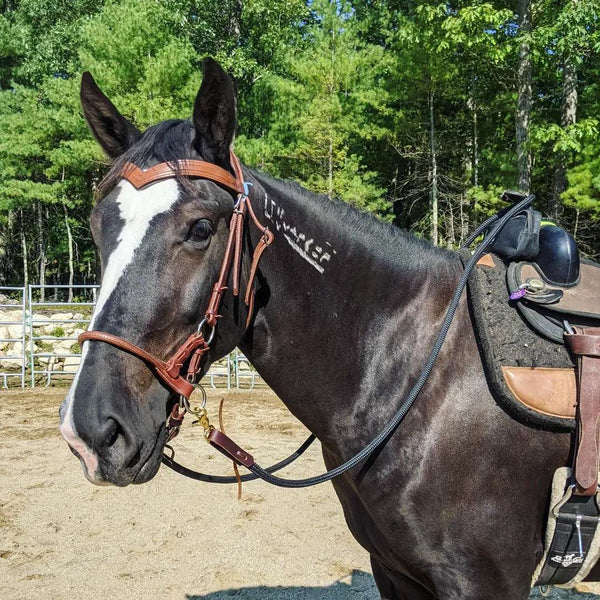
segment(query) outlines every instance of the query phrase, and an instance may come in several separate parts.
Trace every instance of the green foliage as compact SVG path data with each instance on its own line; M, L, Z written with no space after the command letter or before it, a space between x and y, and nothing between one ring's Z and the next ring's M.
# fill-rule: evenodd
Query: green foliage
M519 31L513 4L476 1L398 3L389 1L219 0L23 0L0 4L0 283L22 283L26 261L30 281L39 278L40 256L45 255L47 280L64 284L68 276L68 230L72 234L76 281L95 282L98 268L87 221L95 188L108 164L86 127L79 104L80 73L88 69L119 109L142 129L166 118L188 118L201 78L201 58L212 54L235 76L238 93L238 132L235 148L245 162L280 177L294 179L318 193L334 196L428 237L432 220L432 199L437 196L440 244L457 245L471 227L501 207L500 192L516 185L515 116L519 46L526 37ZM534 83L529 145L534 156L533 185L541 209L550 198L558 157L567 163L568 186L562 197L566 219L591 255L600 253L597 231L600 209L598 122L600 111L600 52L598 0L544 0L534 5L534 29L526 38L532 48ZM564 61L576 66L579 92L576 123L567 127L561 124Z
M285 57L286 75L267 77L261 84L265 89L264 95L272 95L271 120L268 133L257 140L244 137L238 139L237 146L242 157L277 175L300 180L316 192L341 198L358 207L387 217L391 211L390 203L384 198L385 190L378 181L377 173L366 168L362 156L366 144L374 143L385 138L388 130L378 126L377 119L389 111L386 94L377 89L377 77L389 62L381 47L365 43L361 38L360 24L352 20L348 4L318 1L310 5L320 19L304 29L306 39L297 47L293 46Z
M600 221L600 147L597 143L587 147L579 158L578 164L571 169L568 174L569 187L563 195L564 204L578 211L584 212L588 218L597 223Z
M54 348L53 344L49 342L44 341L42 342L37 342L36 347L37 345L36 353L54 353Z

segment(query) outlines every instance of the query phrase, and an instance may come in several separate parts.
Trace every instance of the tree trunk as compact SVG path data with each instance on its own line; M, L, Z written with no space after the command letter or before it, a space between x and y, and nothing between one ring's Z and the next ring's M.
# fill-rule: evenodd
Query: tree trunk
M563 68L563 97L561 119L561 125L564 130L576 123L578 97L577 86L577 71L575 62L572 56L565 57ZM560 219L563 211L563 206L561 200L562 193L566 190L568 185L567 178L567 167L568 157L565 152L557 152L557 163L554 175L552 200L550 208L550 212L556 219Z
M478 169L479 165L478 142L478 123L477 106L478 105L474 104L473 115L473 180L474 186L478 187Z
M472 180L474 186L478 186L479 164L478 131L478 106L475 95L476 91L476 80L474 75L471 80L471 85L469 95L467 101L467 108L472 112L472 139L471 158L472 164L470 165L472 172Z
M40 302L45 302L45 279L47 259L45 249L42 207L41 202L37 202L38 244L39 275L40 295Z
M446 229L447 233L446 238L446 245L447 249L452 250L456 243L456 239L454 219L454 209L452 203L452 199L448 203L448 210L449 214L448 217L448 221Z
M236 0L230 4L231 10L229 17L229 38L233 40L237 46L241 36L241 20L243 8L243 4L242 0Z
M460 247L467 238L469 234L469 217L465 210L467 204L464 191L460 196L460 221L461 225L459 245Z
M519 49L518 72L518 98L516 116L516 134L517 168L518 172L517 181L517 189L528 194L531 183L531 169L532 163L529 145L529 132L532 103L532 71L531 50L529 36L532 30L531 7L531 0L518 0L519 26L519 33L523 37Z
M434 92L430 90L429 97L430 138L430 198L431 220L431 240L435 247L439 244L438 236L438 173L435 135L434 112Z
M73 299L73 291L72 287L74 282L74 272L73 249L73 242L72 233L68 218L68 213L66 204L63 204L65 225L67 234L68 246L69 259L68 263L69 269L69 279L68 300L69 304Z
M328 155L328 195L331 200L333 196L334 148L334 124L332 118L331 111L329 117L329 132ZM328 90L330 98L335 94L335 77L336 55L336 48L335 27L332 27L331 32L331 52L330 75L329 90Z
M28 252L27 243L25 235L25 227L23 215L23 211L21 208L20 213L20 217L21 225L20 232L22 253L23 269L23 284L26 289L26 294L29 282L28 277Z

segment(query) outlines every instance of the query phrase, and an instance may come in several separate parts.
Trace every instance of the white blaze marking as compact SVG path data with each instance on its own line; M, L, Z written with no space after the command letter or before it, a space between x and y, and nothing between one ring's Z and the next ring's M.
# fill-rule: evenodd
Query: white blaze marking
M127 181L121 181L116 189L118 194L115 200L119 207L120 217L124 223L115 248L110 255L103 276L100 291L88 330L92 330L95 322L116 288L127 266L132 262L135 251L140 245L154 217L169 210L179 198L179 191L175 179L167 179L137 191L134 186ZM98 463L97 455L77 436L72 417L75 392L87 353L89 343L85 343L83 348L79 367L65 401L64 418L60 430L67 443L79 453L85 463L88 479L94 482Z

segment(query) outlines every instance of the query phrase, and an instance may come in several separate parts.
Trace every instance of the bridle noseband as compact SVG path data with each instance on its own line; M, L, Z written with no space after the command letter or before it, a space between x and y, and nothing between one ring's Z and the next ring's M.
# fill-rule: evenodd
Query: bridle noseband
M118 336L102 331L87 331L77 338L80 344L86 341L97 341L104 342L139 358L151 366L156 376L186 402L195 388L194 384L201 367L202 357L208 352L219 317L218 311L231 273L233 281L232 292L235 297L239 295L241 265L243 250L243 235L244 221L248 213L255 226L262 234L254 250L244 301L248 309L246 329L250 323L254 306L254 283L259 263L264 251L274 241L273 233L258 220L249 197L249 188L252 184L244 180L240 163L236 155L231 150L230 159L235 175L214 164L199 160L185 160L160 163L145 171L131 163L125 163L121 176L138 189L168 178L183 176L206 179L218 183L236 195L236 200L230 226L226 248L218 279L214 285L204 316L197 329L165 362L142 348ZM208 340L204 336L204 327L209 327Z

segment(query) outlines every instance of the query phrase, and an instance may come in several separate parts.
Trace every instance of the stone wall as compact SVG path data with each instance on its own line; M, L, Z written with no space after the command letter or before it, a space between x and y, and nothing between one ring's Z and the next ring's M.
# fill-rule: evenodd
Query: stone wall
M33 333L33 343L34 362L36 370L50 370L54 372L65 372L74 373L79 365L80 357L64 356L71 354L76 354L80 352L79 346L76 340L79 335L84 332L87 326L86 317L83 313L75 312L43 312L26 315L25 326L25 354L23 354L23 310L4 308L0 310L0 322L14 321L13 324L0 325L0 339L11 339L0 343L0 371L9 372L21 371L23 359L26 367L30 367L31 351L31 333ZM9 356L17 356L20 358L2 358ZM56 356L44 356L51 353Z

